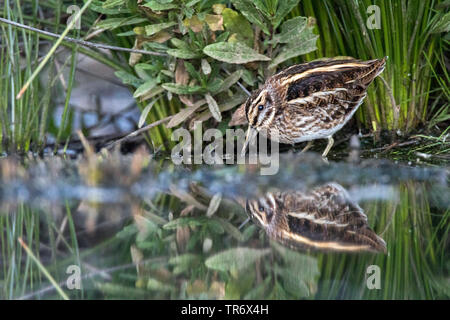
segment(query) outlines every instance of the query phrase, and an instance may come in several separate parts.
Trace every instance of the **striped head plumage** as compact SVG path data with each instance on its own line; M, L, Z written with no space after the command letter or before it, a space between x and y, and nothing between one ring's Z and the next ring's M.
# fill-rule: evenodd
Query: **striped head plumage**
M362 61L354 59L326 59L292 66L268 78L263 86L249 97L245 105L245 114L249 124L246 140L243 151L245 153L248 143L253 139L257 132L261 132L283 143L291 144L318 139L329 139L329 143L322 156L326 156L333 143L332 136L348 122L365 98L367 88L374 79L384 70L386 59L386 58L367 61Z
M246 204L246 212L254 222L265 231L269 238L293 249L309 249L325 251L339 251L354 252L363 251L386 252L386 245L383 239L376 234L369 226L367 218L360 206L351 200L346 190L337 183L328 183L305 192L299 191L270 192L256 199L247 199Z

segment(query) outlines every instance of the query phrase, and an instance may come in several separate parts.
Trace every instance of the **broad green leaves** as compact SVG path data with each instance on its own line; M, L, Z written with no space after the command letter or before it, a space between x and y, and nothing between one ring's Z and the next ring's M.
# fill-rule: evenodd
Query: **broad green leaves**
M286 15L295 7L297 6L300 0L281 0L283 1L278 1L278 6L276 12L273 19L271 19L273 27L277 28Z
M121 18L112 18L106 19L101 21L96 25L98 28L111 30L117 28L117 27L133 25L145 22L148 21L146 20L148 19L135 16L129 16L131 17Z
M308 25L308 19L304 17L295 17L295 18L285 21L281 27L281 33L280 33L273 37L271 43L276 44L288 44L281 48L280 53L273 59L268 68L274 68L279 64L289 59L308 53L317 49L316 44L318 38L319 37L312 32L312 27Z
M230 33L230 38L235 42L242 42L251 48L253 45L254 37L252 28L249 22L244 16L233 10L229 8L225 8L222 12L223 20L224 25L226 30Z
M264 81L263 77L274 70L281 63L315 49L317 36L312 33L312 27L307 18L297 17L285 21L286 17L300 0L231 0L231 5L193 0L146 0L137 2L124 0L106 0L101 2L101 10L115 10L113 14L100 22L98 26L111 30L121 27L121 37L133 37L134 44L133 48L164 53L167 57L156 57L132 53L129 62L130 66L135 66L134 73L122 71L118 74L125 83L133 85L136 89L134 95L140 102L161 99L171 99L176 94L175 109L171 108L173 117L166 127L170 128L190 120L190 129L193 121L206 121L212 118L220 122L230 114L223 113L234 108L245 100L241 89L236 86L236 82L242 79L242 83L250 90L258 86L258 82ZM147 104L138 124L143 125L152 109L152 104ZM121 14L122 10L131 10L133 14ZM230 74L224 70L231 70Z
M255 7L252 1L250 0L232 0L232 2L235 8L244 15L247 19L247 20L261 28L261 29L264 33L269 34L269 30L265 22L263 17L260 13Z
M109 9L118 6L120 6L125 4L125 0L107 0L103 3L102 7L106 9Z
M195 52L190 49L186 48L182 48L184 49L168 49L167 52L168 54L177 58L184 59L191 59L200 58L201 56L201 54Z
M153 78L148 80L140 86L138 87L133 96L135 98L137 98L147 93L157 85L157 80Z
M218 43L214 43L207 46L202 51L207 55L217 60L229 63L236 64L241 64L254 61L267 61L271 59L259 53L243 44L239 43L220 42Z
M244 73L245 72L241 69L239 70L238 70L233 73L226 78L224 80L221 84L217 91L213 93L219 93L227 90L233 85L241 78Z
M276 29L291 10L298 5L300 0L265 1L261 0L232 0L233 5L251 22L255 24L268 35L270 34L269 30L270 28Z
M296 17L291 19L284 22L281 27L281 33L274 35L273 39L270 42L274 44L283 43L291 43L301 37L303 32L306 30L308 21L307 17ZM311 31L310 29L306 31Z
M173 9L178 8L178 5L174 3L164 3L160 1L154 0L153 0L144 4L143 6L149 8L154 11L160 11Z
M147 36L150 36L164 29L166 29L173 26L177 24L176 22L166 22L168 23L163 23L148 25L145 28L145 32Z

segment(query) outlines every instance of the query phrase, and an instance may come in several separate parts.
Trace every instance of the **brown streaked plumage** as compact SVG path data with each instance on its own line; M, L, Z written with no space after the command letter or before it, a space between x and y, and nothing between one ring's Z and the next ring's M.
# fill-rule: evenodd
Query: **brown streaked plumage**
M367 218L362 209L355 203L351 201L346 190L337 183L329 183L313 189L308 192L292 191L269 193L258 199L251 199L246 201L246 211L255 223L264 229L270 238L293 249L310 249L326 251L339 251L354 252L361 251L386 252L386 245L383 239L368 227Z
M386 58L367 61L362 61L354 59L329 59L311 62L292 66L268 78L263 87L252 93L245 105L245 112L249 125L247 136L243 151L244 153L248 145L258 131L262 131L271 138L282 143L293 144L305 141L309 142L304 151L311 145L311 141L317 139L328 139L329 143L322 156L326 157L333 144L333 135L345 125L355 112L365 98L367 87L384 70Z

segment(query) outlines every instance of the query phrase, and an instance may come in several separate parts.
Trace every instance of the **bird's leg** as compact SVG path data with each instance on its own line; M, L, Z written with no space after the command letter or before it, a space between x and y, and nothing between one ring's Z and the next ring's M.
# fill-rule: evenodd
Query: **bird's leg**
M313 141L311 140L312 141L308 141L307 145L302 149L300 153L303 153L310 149L310 148L313 144Z
M334 140L331 135L329 138L328 136L328 143L322 155L322 157L324 157L325 158L330 150L334 143Z

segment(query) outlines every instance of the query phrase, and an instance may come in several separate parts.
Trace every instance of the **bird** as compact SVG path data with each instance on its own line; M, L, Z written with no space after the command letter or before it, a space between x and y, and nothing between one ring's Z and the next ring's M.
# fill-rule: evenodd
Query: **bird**
M386 242L369 227L367 217L360 206L350 199L348 192L339 183L330 182L307 190L292 190L269 192L260 197L247 199L245 203L246 212L254 223L262 228L270 238L294 250L310 249L320 251L358 252L363 251L386 253Z
M367 95L367 88L380 73L384 70L387 58L363 61L348 57L343 58L328 58L291 66L267 78L263 86L252 93L245 103L245 115L249 125L242 151L243 156L249 144L259 132L271 139L286 144L294 144L308 141L308 145L301 151L304 152L310 148L314 139L328 139L328 143L322 154L325 159L334 143L333 135L343 127L352 117Z

